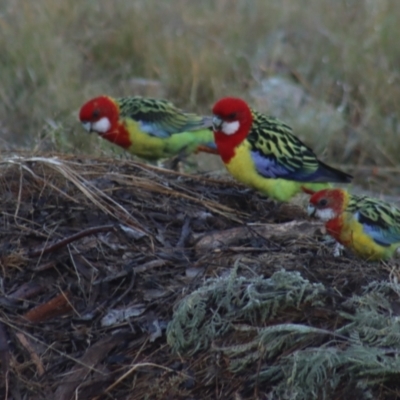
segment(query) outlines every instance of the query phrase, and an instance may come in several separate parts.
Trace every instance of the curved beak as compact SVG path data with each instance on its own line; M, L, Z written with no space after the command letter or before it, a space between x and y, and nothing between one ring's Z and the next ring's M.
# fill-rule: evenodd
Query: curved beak
M219 117L215 115L214 115L212 119L212 127L214 132L222 130L221 129L224 121Z
M307 212L309 216L314 216L316 212L316 207L310 204L309 204L307 208Z
M81 122L82 125L85 130L90 133L92 132L92 126L91 122Z

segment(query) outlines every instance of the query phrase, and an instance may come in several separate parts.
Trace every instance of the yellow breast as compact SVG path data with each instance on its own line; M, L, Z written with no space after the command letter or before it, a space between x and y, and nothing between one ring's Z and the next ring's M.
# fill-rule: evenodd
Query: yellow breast
M257 190L271 198L281 201L286 201L299 192L301 184L297 182L281 179L271 179L265 178L257 172L250 150L251 148L249 142L245 139L235 150L235 156L225 165L227 169L233 177L244 184Z
M132 144L128 150L133 154L138 156L149 160L162 158L166 156L165 151L166 140L162 138L156 137L143 132L136 121L128 119L123 122L129 134L130 139Z
M343 245L349 248L357 255L362 258L373 261L390 258L398 245L394 245L387 247L377 244L373 239L364 232L363 227L350 213L344 213L343 218L343 228L340 235L340 240Z

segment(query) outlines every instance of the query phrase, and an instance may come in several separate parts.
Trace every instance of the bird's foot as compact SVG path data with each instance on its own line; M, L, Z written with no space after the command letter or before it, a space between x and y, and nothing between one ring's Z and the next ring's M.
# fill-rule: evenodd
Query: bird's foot
M336 243L334 248L333 255L334 257L338 257L342 255L345 248L344 246L337 242Z
M334 244L333 255L334 257L338 257L342 255L345 248L345 247L335 240L332 236L328 235L324 235L322 241L322 243L326 245L330 245Z
M178 155L173 157L173 158L167 160L162 163L163 167L163 168L172 170L174 171L183 172L183 162L185 159L187 157L182 154L178 154Z
M324 235L323 235L322 239L322 243L323 243L327 245L329 245L337 243L337 241L331 236L326 234Z

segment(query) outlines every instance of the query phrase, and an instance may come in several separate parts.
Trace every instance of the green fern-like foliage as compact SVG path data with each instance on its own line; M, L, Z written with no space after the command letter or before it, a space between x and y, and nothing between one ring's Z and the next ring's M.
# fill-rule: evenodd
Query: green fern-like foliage
M230 276L211 280L182 300L175 312L174 317L167 329L167 339L170 346L176 351L187 351L191 354L201 349L208 347L211 341L221 336L231 329L233 321L246 321L253 325L276 317L280 309L287 307L299 307L301 303L310 302L315 305L323 303L320 294L323 290L323 286L319 284L312 284L303 278L297 273L288 274L284 271L275 273L269 280L258 277L251 279L237 276L236 266Z
M184 298L177 307L167 330L167 340L173 350L182 354L192 355L201 349L222 353L229 362L229 370L235 374L252 373L248 378L253 385L265 384L271 387L271 398L282 399L309 399L314 398L329 399L338 387L348 386L357 387L361 398L367 399L372 398L371 389L376 385L388 383L400 379L400 319L392 314L391 305L400 293L400 285L389 282L374 282L366 286L362 295L354 296L346 300L328 290L321 284L311 283L296 272L279 271L267 279L260 276L249 278L237 276L237 264L229 276L209 280L201 287ZM325 312L330 319L318 319Z

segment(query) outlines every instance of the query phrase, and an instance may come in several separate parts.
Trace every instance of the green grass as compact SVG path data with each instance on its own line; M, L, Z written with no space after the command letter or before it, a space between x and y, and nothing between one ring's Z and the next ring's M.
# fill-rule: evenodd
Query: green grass
M137 94L131 79L139 77L161 81L166 97L187 109L208 114L213 103L223 95L239 95L250 101L249 92L258 86L261 79L280 73L299 76L301 83L316 98L342 110L347 126L330 140L326 158L331 161L355 164L397 165L400 160L398 109L400 103L398 27L399 2L386 0L309 0L302 2L295 0L204 0L200 1L180 0L159 1L151 0L121 1L67 1L37 0L33 2L8 0L0 5L0 121L1 147L6 148L56 149L62 151L100 153L109 149L109 145L85 134L77 122L76 115L80 105L91 97L103 93L118 96ZM311 130L303 135L309 144L318 148L322 133Z

